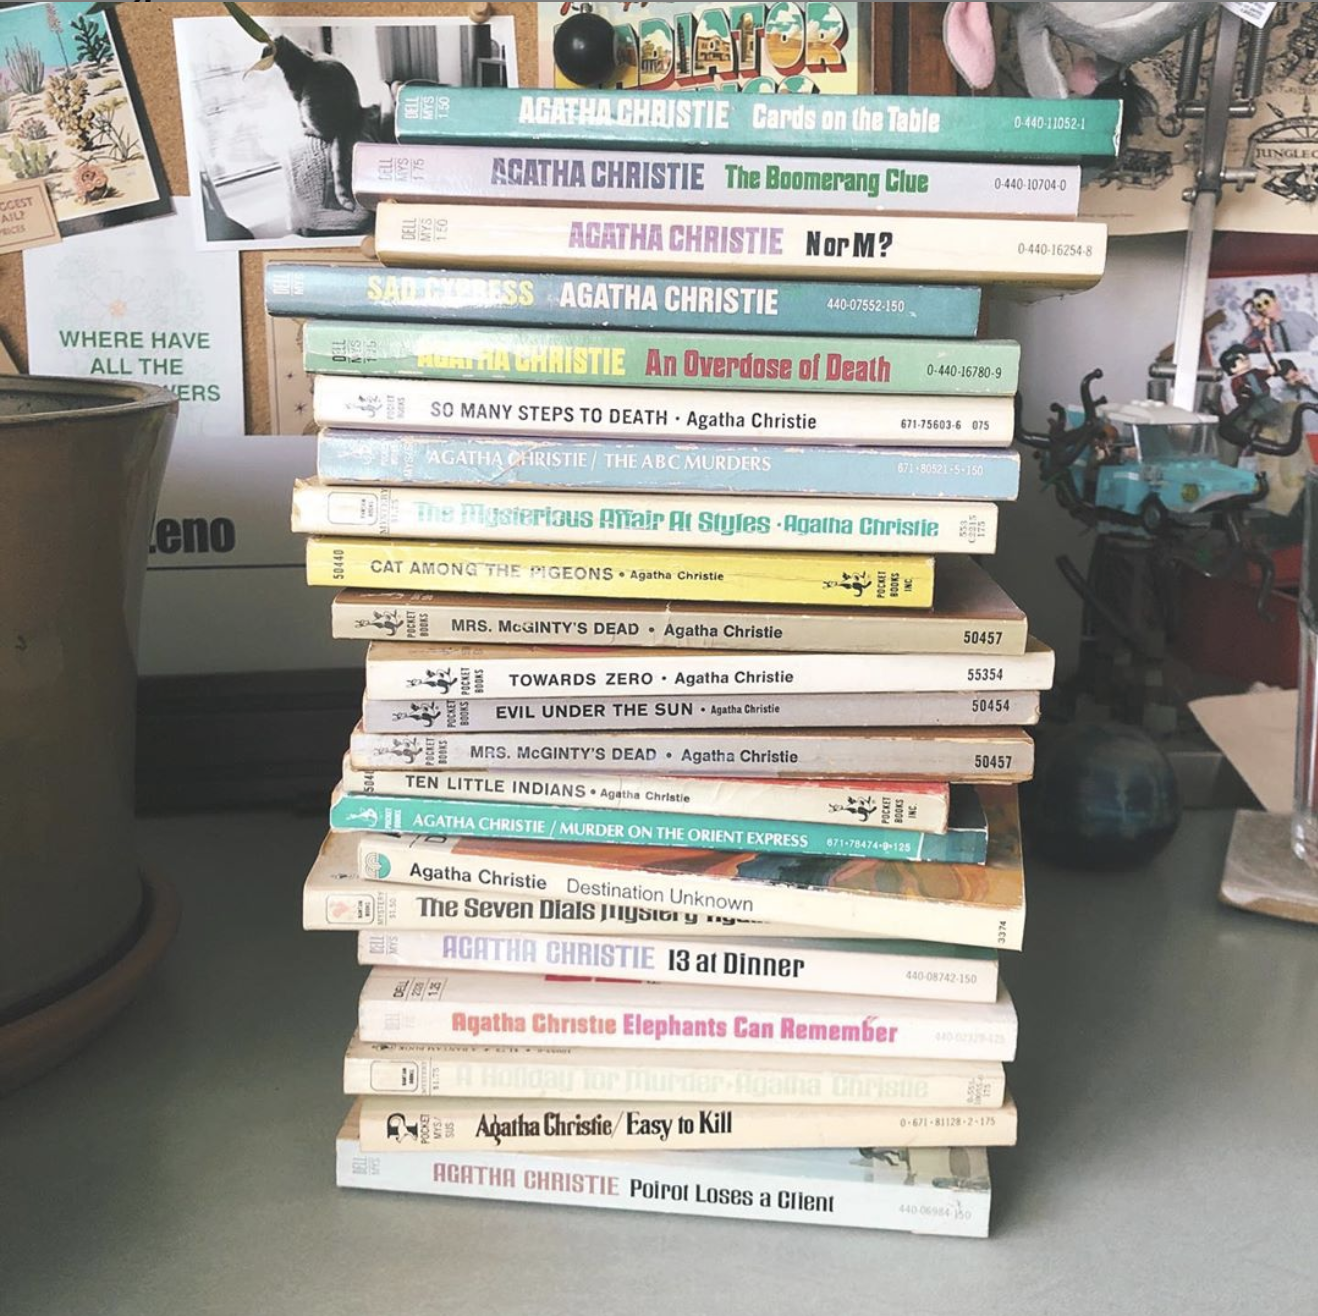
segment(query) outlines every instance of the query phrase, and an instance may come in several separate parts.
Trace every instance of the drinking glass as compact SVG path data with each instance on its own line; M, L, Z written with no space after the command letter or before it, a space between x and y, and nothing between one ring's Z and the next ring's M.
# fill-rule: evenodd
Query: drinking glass
M1292 823L1292 847L1296 856L1318 871L1318 467L1308 471L1302 493L1304 538L1298 611L1300 641L1294 803Z

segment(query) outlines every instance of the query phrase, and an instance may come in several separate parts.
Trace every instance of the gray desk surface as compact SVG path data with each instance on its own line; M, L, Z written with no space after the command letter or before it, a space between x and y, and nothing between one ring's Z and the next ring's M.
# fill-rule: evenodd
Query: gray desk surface
M1011 1078L1022 1112L1022 1146L992 1153L995 1228L988 1242L356 1193L333 1187L332 1140L346 1102L336 1087L360 978L351 937L299 931L299 884L321 838L317 822L273 813L151 820L143 825L145 858L174 877L184 900L184 926L165 963L133 1007L81 1057L0 1105L0 1306L10 1316L358 1313L738 1313L892 1311L908 1314L1311 1313L1318 1309L1318 931L1228 910L1214 902L1229 814L1192 814L1155 868L1139 876L1085 877L1032 869L1026 951L1006 964L1020 1012L1022 1044Z

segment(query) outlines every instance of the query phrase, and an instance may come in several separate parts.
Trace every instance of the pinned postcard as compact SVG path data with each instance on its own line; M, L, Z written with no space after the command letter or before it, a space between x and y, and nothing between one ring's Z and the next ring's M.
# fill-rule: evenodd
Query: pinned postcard
M341 16L277 18L256 14L251 22L270 39L263 42L230 16L175 19L174 29L191 195L201 198L194 229L198 247L270 249L355 245L374 228L375 212L358 203L352 192L352 151L357 142L393 142L395 96L405 81L457 86L517 86L514 19L500 16L478 26L465 17L366 18Z
M65 237L169 213L170 203L155 146L110 12L100 5L75 3L33 4L0 9L0 133L4 134L0 158L0 185L14 182L39 183L47 189L60 232Z
M555 63L552 50L559 27L577 14L590 12L614 25L617 66L611 79L592 85L613 89L665 91L699 90L854 94L869 91L870 60L867 40L870 4L802 2L765 5L688 3L569 3L536 5L539 51L539 84L546 87L571 88L576 86Z
M61 235L46 186L41 180L31 180L0 186L0 254L61 241Z

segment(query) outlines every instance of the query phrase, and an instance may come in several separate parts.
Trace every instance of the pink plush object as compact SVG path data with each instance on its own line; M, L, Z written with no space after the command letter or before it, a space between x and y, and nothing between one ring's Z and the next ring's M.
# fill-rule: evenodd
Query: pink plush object
M1071 92L1075 95L1084 97L1092 95L1100 80L1096 61L1089 57L1079 57L1073 61L1067 77L1067 84Z
M955 69L971 88L980 89L988 87L994 79L996 60L995 42L987 2L949 3L944 15L943 36L944 46Z
M1027 93L1034 98L1065 99L1071 95L1087 95L1141 58L1163 48L1217 7L1197 0L1068 0L997 0L1001 7L1012 15L1020 67ZM960 76L975 90L991 85L995 71L995 39L986 3L952 3L945 10L943 37L947 55ZM1054 38L1078 50L1069 75L1063 73L1053 52Z

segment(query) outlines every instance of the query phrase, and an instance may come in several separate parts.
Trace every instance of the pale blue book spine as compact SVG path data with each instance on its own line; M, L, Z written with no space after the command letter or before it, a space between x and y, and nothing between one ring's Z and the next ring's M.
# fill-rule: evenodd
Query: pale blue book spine
M528 439L515 437L412 433L331 428L321 431L317 452L317 474L327 482L453 486L486 489L602 490L739 494L804 494L889 498L1010 501L1019 496L1020 456L1013 450L914 449L623 441L603 439Z
M331 805L330 824L334 830L384 831L416 835L474 836L594 844L688 848L745 853L827 855L949 864L983 864L987 855L987 824L937 834L891 829L695 815L392 796L339 795Z
M977 333L981 294L978 287L651 277L619 277L502 271L472 272L286 262L268 264L265 277L266 308L270 315L309 318L392 320L415 322L737 332L815 335L971 338Z

